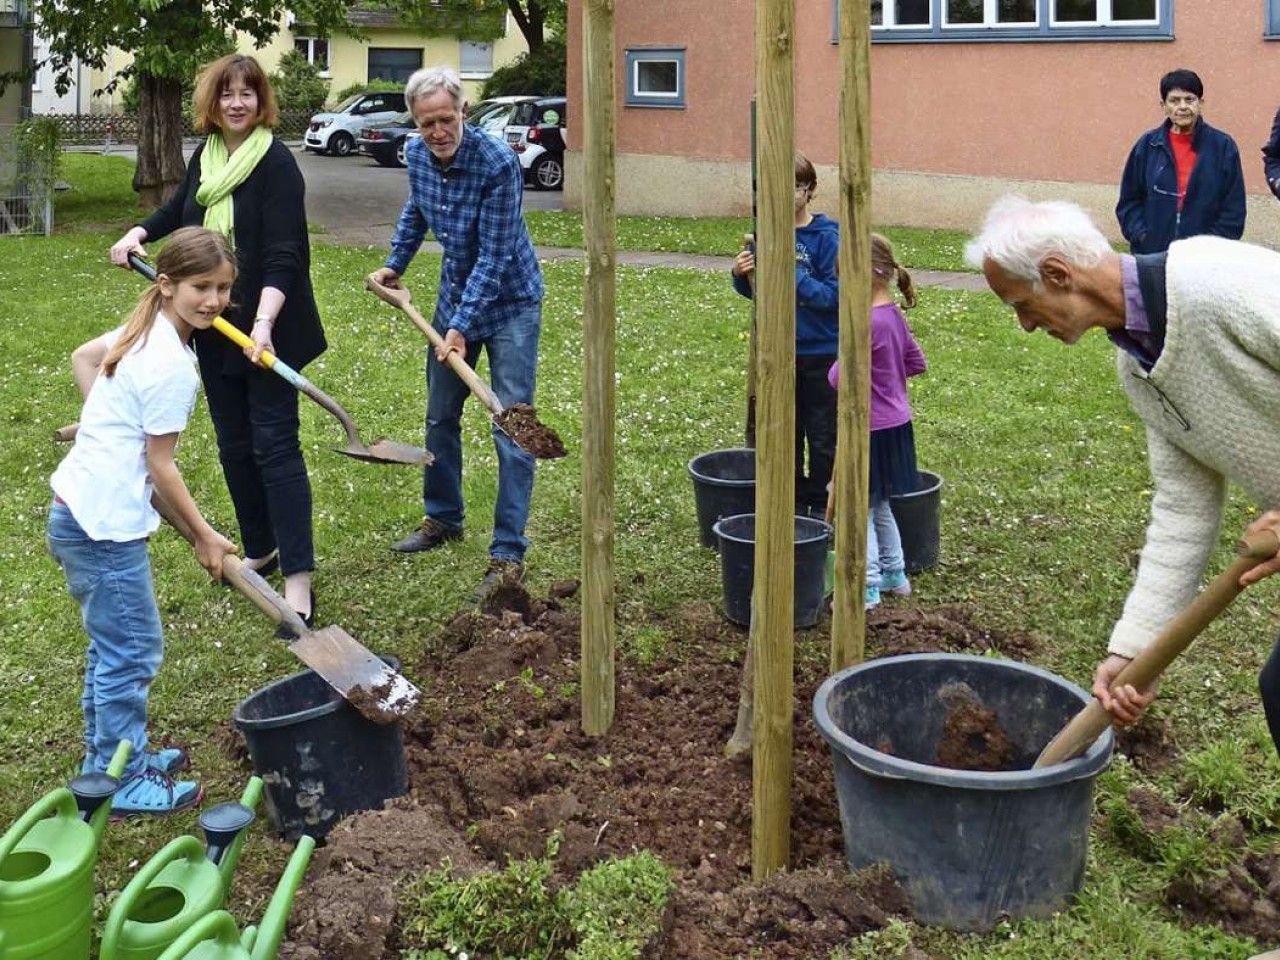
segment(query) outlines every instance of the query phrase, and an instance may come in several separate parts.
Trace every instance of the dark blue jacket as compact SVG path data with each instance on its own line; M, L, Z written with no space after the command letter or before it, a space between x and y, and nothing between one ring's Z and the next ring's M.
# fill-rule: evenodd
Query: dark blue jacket
M823 214L814 214L809 224L795 230L797 307L796 318L796 356L835 356L838 351L838 295L837 258L839 231L837 222ZM733 286L740 294L749 298L753 295L747 278L733 276Z
M1230 136L1199 119L1192 141L1197 157L1179 214L1176 166L1168 137L1169 121L1141 136L1131 151L1123 173L1116 213L1123 234L1134 253L1164 252L1174 240L1202 234L1211 234L1238 240L1243 232L1246 214L1242 167L1237 146Z
M1261 149L1264 156L1264 170L1268 185L1274 195L1280 198L1280 111L1276 111L1268 143Z

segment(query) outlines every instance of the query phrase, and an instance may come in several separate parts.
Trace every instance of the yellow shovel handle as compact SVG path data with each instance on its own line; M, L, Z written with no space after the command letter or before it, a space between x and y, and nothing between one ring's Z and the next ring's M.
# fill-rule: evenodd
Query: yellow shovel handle
M238 328L219 316L213 322L214 328L242 348L254 348L255 342ZM260 362L263 367L270 369L276 364L276 356L269 351L264 350L261 355Z

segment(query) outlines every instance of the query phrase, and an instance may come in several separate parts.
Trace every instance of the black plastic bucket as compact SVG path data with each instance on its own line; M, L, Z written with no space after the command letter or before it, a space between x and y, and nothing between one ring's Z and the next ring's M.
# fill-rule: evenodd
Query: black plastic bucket
M937 473L919 470L919 488L911 493L890 497L890 506L901 535L907 571L913 574L930 569L937 564L940 548L940 504L943 481Z
M354 812L381 807L386 800L405 794L408 784L401 730L399 724L378 725L363 716L314 672L307 669L257 690L236 707L232 720L244 735L255 773L264 779L268 812L277 831L292 841L304 833L320 840L343 818ZM398 669L393 657L382 658Z
M1094 782L1110 761L1114 739L1110 729L1080 758L1044 769L1029 769L1048 740L1091 698L1084 690L1046 671L1012 661L959 654L923 654L880 659L841 671L824 682L814 697L815 720L832 750L846 855L853 870L881 861L889 864L912 899L914 916L924 922L966 931L989 931L1000 918L1046 918L1066 908L1084 877ZM969 686L1016 744L1018 770L996 772L960 771L932 765L949 707L938 694L957 681Z
M713 528L720 545L723 603L724 614L730 620L743 626L750 623L752 589L754 579L755 513L725 517L716 522ZM795 554L794 565L794 619L796 628L807 628L817 623L824 608L824 575L826 556L832 528L821 520L796 515L794 519Z
M716 522L725 517L749 513L755 511L755 450L750 448L733 448L708 452L693 458L687 466L693 482L701 546L718 549L719 543L713 531Z

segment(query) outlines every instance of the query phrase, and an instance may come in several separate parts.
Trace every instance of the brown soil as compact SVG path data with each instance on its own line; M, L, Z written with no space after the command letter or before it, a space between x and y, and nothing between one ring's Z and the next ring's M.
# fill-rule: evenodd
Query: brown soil
M669 655L644 668L620 657L617 662L615 723L605 737L589 739L578 728L579 618L554 595L542 600L513 589L485 612L461 612L430 645L435 658L418 665L416 679L428 694L405 728L411 794L386 812L356 816L336 829L298 897L286 960L390 960L394 882L450 859L456 867L501 866L510 857L542 856L553 830L564 836L555 862L558 882L568 882L602 858L650 849L675 871L670 927L646 955L691 960L745 956L767 960L822 957L852 936L881 927L894 915L910 915L907 897L888 873L846 869L829 752L811 719L811 699L827 668L825 629L797 635L790 871L759 886L751 882L751 763L724 759L721 750L734 725L745 632L727 623L711 604L690 605L651 621L669 637ZM956 610L926 612L901 607L873 618L868 636L873 650L1031 650L1033 638L982 631Z
M948 708L942 735L937 746L936 763L941 766L961 770L996 771L1015 769L1015 745L999 723L994 712L984 705L974 690L964 683L959 682L945 685L936 695Z
M517 403L503 410L495 419L501 429L511 437L517 445L538 459L557 459L566 456L566 449L561 439L553 429L541 423L536 416L536 408L527 404Z
M1187 923L1213 925L1234 934L1252 937L1260 943L1272 945L1280 941L1280 847L1266 853L1248 852L1239 861L1230 864L1224 872L1206 877L1182 878L1172 882L1166 891L1166 902L1179 911L1182 920ZM1238 838L1243 842L1243 831Z
M1160 772L1170 766L1178 758L1178 748L1173 738L1171 721L1167 718L1154 717L1147 713L1136 725L1125 728L1115 728L1116 751L1129 759L1138 770L1148 774Z
M371 687L367 687L358 684L347 691L346 698L351 705L366 718L377 724L384 725L395 723L405 712L403 697L393 702L390 698L396 687L395 683L389 680Z
M1145 829L1152 834L1160 834L1170 827L1179 824L1182 819L1179 809L1154 790L1146 787L1132 787L1127 795L1128 801L1140 819Z
M966 610L956 606L941 606L928 611L910 606L883 604L867 613L868 648L878 656L934 652L979 653L991 649L1010 659L1028 660L1040 645L1040 639L1031 634L991 629L975 624Z

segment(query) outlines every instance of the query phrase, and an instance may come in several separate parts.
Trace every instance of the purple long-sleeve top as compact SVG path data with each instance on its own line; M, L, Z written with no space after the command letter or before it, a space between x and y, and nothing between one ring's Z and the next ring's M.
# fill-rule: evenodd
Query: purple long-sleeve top
M871 352L869 420L872 431L900 426L912 420L912 414L907 389L907 379L925 372L927 365L924 355L909 329L904 316L896 304L888 303L872 307L870 326ZM839 385L839 362L830 368L828 379L834 389Z

